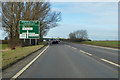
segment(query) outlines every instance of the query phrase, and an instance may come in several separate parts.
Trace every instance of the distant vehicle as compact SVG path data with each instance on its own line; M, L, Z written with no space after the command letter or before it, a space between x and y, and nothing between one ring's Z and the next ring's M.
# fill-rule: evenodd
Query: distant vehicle
M42 41L47 41L45 39Z
M49 39L45 39L42 41L47 41L45 42L51 41Z
M46 39L46 41L49 41L49 39Z
M60 40L56 39L51 39L51 44L59 44Z

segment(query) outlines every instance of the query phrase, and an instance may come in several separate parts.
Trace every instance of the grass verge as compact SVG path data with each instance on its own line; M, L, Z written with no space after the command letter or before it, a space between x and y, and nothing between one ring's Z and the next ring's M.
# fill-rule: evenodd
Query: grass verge
M47 42L43 42L39 45L33 46L23 47L13 50L7 51L3 51L2 54L2 69L9 67L10 65L14 63L27 56L39 49L43 47L46 43Z
M0 44L1 48L1 49L5 49L8 48L8 44Z
M120 46L118 46L118 41L84 41L82 42L76 42L74 43L86 44L99 46L107 47L116 48L120 48Z

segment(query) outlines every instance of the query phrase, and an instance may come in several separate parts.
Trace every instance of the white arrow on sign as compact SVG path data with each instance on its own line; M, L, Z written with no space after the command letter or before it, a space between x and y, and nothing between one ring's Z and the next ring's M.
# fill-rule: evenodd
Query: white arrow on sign
M24 27L23 26L22 30L33 30L33 28L31 27L28 28Z
M28 29L27 31L27 39L28 37Z

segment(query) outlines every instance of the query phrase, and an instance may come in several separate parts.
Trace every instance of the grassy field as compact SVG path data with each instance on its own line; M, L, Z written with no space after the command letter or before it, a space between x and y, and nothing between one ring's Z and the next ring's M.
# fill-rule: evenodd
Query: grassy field
M46 43L47 42L43 42L39 45L33 46L23 47L15 49L16 50L4 51L2 53L2 60L3 58L2 63L2 68L9 66L10 64L15 62L24 57L37 50L44 46Z
M8 48L8 44L0 44L1 49L5 49Z
M106 47L117 48L118 48L118 41L85 41L83 42L78 42L76 43L87 44L94 45ZM120 46L119 47L120 49Z

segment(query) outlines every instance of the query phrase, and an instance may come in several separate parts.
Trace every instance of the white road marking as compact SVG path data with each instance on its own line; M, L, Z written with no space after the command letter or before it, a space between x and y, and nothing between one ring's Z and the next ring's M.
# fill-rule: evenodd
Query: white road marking
M76 50L78 48L72 47L70 47Z
M92 54L89 53L82 50L79 50L82 52L86 54L91 56Z
M81 52L86 53L86 54L91 56L92 54L89 53L84 51L80 50ZM69 46L70 45L66 45L67 47L71 47L73 49L77 50L77 48Z
M109 61L105 59L100 59L103 61L109 63L118 67L120 67L120 65L113 62ZM82 50L80 50L81 52L91 56L93 55L89 53ZM74 49L78 49L77 48L69 46L70 45L66 45ZM92 46L93 47L98 47L100 46ZM99 47L101 48L105 48L107 47ZM113 48L106 48L108 49L112 49ZM114 49L112 50L116 50L118 49ZM87 46L91 46L91 45L89 45ZM84 44L83 43L83 45L84 45Z
M91 56L93 54L87 53L85 53Z
M66 45L67 47L71 47L72 46Z
M76 50L77 48L67 45L65 46L70 47L71 47L71 48Z
M116 66L119 67L120 67L120 65L113 62L109 61L105 59L101 59L101 60L111 64Z
M17 73L9 80L14 80L18 77L29 67L42 55L48 48L50 46L48 46L36 57L28 64Z
M101 60L109 63L114 65L118 67L120 67L120 65L117 64L112 62L105 59L101 59ZM82 50L80 50L81 52L91 56L92 54L89 53ZM78 49L77 48L69 46L70 45L66 45L74 49ZM91 46L91 45L90 44L90 46Z

